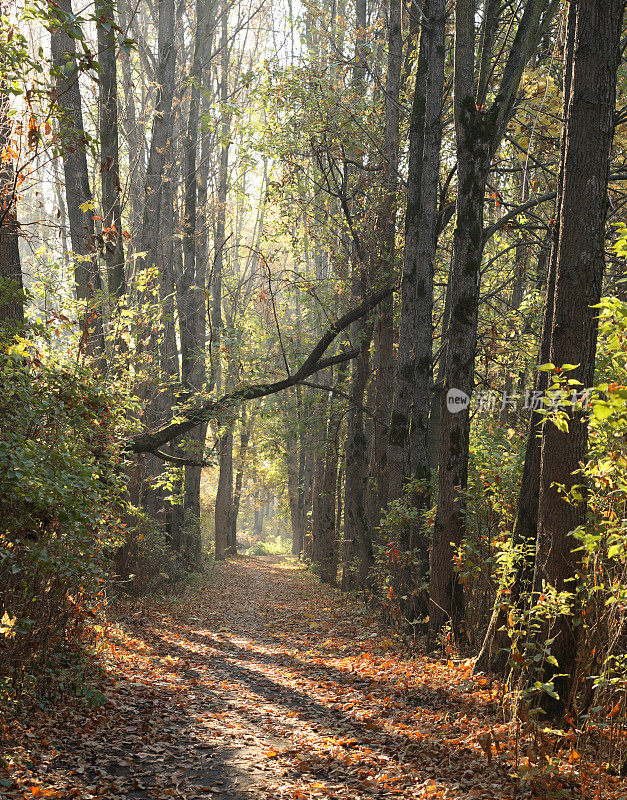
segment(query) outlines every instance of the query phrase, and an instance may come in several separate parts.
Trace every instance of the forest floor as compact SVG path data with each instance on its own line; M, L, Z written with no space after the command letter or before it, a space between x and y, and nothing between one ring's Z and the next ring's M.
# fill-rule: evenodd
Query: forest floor
M520 739L516 754L514 726L499 711L500 686L484 676L470 677L471 660L440 658L413 653L362 604L322 585L301 566L288 559L250 557L224 562L179 596L160 602L152 600L125 606L103 635L106 702L91 711L70 703L34 715L14 732L9 762L0 771L1 798L91 798L153 800L164 798L235 800L275 798L466 798L470 800L512 800L528 797L627 797L627 783L605 777L601 795L596 780L582 787L582 763L573 746L563 750L553 776L533 771L534 755ZM517 758L519 771L527 770L529 779L514 777Z

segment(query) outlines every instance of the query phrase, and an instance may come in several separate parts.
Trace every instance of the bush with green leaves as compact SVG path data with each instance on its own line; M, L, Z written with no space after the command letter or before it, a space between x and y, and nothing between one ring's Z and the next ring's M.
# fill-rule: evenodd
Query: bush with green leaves
M457 550L455 557L456 568L462 582L467 613L467 637L473 647L479 648L492 611L495 596L499 587L503 590L513 574L514 564L520 554L514 552L511 533L514 525L524 457L526 426L525 421L516 426L502 423L496 419L494 414L480 416L474 425L470 445L468 488L465 496L466 504L467 534Z
M552 380L542 414L567 434L569 427L569 416L565 410L575 391L579 397L579 408L588 414L588 454L579 471L580 479L564 496L564 501L576 504L586 501L586 521L572 532L573 546L581 557L576 583L569 592L556 593L555 588L545 584L541 594L523 614L515 616L515 622L510 624L510 638L518 669L524 670L532 661L553 664L550 641L539 644L533 628L541 629L542 620L560 615L571 615L580 632L577 674L577 709L585 720L592 714L596 727L622 725L621 738L627 728L626 712L606 720L607 712L621 701L627 690L627 664L622 656L627 647L627 304L616 297L601 300L595 387L583 387L569 376L577 365L562 365L558 371L552 363L539 368L551 373ZM527 694L551 692L551 686L537 682L527 689ZM614 754L621 759L626 753Z
M110 555L124 537L120 516L124 497L123 474L115 442L118 414L99 377L77 364L49 362L23 339L16 338L0 347L0 690L4 700L27 688L45 690L55 669L79 639L103 598Z

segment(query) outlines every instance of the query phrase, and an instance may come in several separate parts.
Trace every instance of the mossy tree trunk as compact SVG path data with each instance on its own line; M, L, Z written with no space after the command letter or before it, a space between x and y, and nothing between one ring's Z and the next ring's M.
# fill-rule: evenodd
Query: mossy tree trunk
M558 8L558 2L527 1L521 14L493 101L487 104L494 75L493 60L503 58L503 53L493 53L498 20L489 17L502 13L498 3L489 3L483 20L479 64L476 70L475 3L471 0L458 0L455 6L454 101L458 185L453 265L451 270L450 307L441 416L441 435L438 482L438 499L431 558L429 620L432 635L437 633L449 620L461 635L464 615L462 586L454 569L454 554L465 535L465 494L467 486L470 418L469 407L458 406L453 414L446 406L447 393L452 390L462 391L470 399L473 390L481 268L484 243L483 213L486 184L492 159L501 142L513 110L523 70Z
M610 155L614 131L617 71L619 66L624 0L581 0L577 4L571 79L566 118L566 140L563 156L563 180L556 264L555 292L549 361L559 367L566 363L579 365L569 375L587 387L592 385L594 378L598 310L593 307L600 299L605 265L604 252ZM538 598L548 585L559 591L574 592L580 559L571 532L585 521L586 503L567 503L557 486L563 486L567 490L583 481L577 472L587 450L587 421L585 413L568 409L569 430L566 434L549 421L543 426L541 457L537 545L533 585L534 598ZM543 709L555 717L565 709L571 689L577 651L578 628L574 608L571 614L560 614L541 632L542 641L552 640L550 649L559 666L545 665L543 681L553 680L560 699L547 695L542 698Z

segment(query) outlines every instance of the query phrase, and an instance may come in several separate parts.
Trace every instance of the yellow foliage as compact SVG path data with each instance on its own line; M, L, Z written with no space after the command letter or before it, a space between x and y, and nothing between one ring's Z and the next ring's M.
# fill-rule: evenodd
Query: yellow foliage
M12 638L15 636L16 632L14 628L18 618L9 616L8 612L5 612L0 621L0 635L3 635L7 638Z

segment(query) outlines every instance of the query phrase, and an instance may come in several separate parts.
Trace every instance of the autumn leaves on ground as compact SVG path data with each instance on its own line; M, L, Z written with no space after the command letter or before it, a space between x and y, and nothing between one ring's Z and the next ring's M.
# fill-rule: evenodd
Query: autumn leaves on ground
M203 798L366 798L375 797L440 798L598 797L596 778L588 788L576 740L567 738L556 755L538 759L538 746L499 713L500 688L484 676L471 677L471 660L428 657L404 644L360 603L322 585L297 562L271 558L241 558L218 566L181 596L163 603L142 603L122 608L105 632L102 653L107 675L102 690L107 700L91 711L69 704L39 712L9 733L9 759L0 772L0 795L9 798ZM604 777L603 796L625 797L620 780Z

